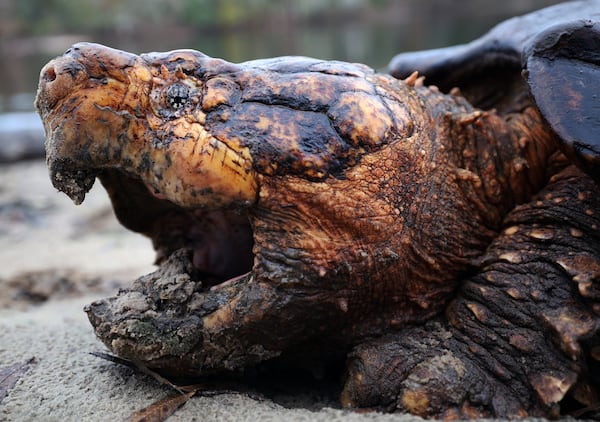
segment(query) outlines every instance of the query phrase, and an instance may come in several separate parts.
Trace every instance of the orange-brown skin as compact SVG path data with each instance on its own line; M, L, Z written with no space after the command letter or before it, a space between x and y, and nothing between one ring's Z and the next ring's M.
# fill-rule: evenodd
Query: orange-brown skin
M525 95L505 114L474 109L461 95L444 95L415 77L400 81L358 65L291 57L235 65L188 50L138 56L93 44L79 44L43 68L36 104L46 127L49 170L55 186L80 203L97 176L110 193L116 213L124 225L151 237L159 253L160 270L136 281L134 287L114 298L92 304L86 309L97 334L113 352L174 374L193 375L240 369L280 355L310 361L344 357L357 344L442 315L459 287L459 280L502 229L502 220L516 204L526 202L547 183L549 177L568 164L558 151L554 137ZM222 273L218 281L233 280L208 290L195 275L195 262L214 262L197 251L216 254L210 245L198 245L200 237L234 242L241 231L252 237L252 262L249 274ZM430 406L432 390L407 388L395 408L423 415L450 415L457 404L459 415L495 414L510 416L545 413L549 410L540 404L527 409L477 407L468 401ZM371 406L360 388L361 371L351 373L342 399L349 406ZM216 229L215 221L227 221L236 230ZM200 226L201 236L190 238L187 229ZM187 96L179 109L168 102L180 104L175 92Z

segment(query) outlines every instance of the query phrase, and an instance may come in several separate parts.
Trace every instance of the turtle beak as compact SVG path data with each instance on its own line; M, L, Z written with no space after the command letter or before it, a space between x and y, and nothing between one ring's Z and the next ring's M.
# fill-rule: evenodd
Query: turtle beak
M82 104L84 99L88 98L93 87L113 82L127 84L129 80L127 69L134 65L139 58L132 54L91 43L78 43L61 55L45 65L40 74L35 106L44 124L46 135L46 155L51 179L54 187L68 195L76 204L80 204L93 185L98 169L102 166L91 149L99 149L97 144L92 145L90 135L80 128L79 122L87 114L89 119L94 120L93 114L86 110ZM96 106L102 106L103 100L96 97L92 103ZM75 114L79 114L78 119L73 118Z
M133 54L92 43L78 43L69 48L65 53L46 64L41 71L35 105L43 119L63 99L73 93L74 89L83 85L90 79L95 79L101 82L109 79L115 79L125 83L129 82L129 77L126 70L132 67L139 61L139 57Z
M64 133L66 126L53 124L57 119L52 117L54 108L72 92L74 88L84 80L87 74L83 65L71 58L71 49L65 55L50 62L42 69L39 80L38 91L35 101L36 108L44 123L46 139L47 162L53 186L66 194L78 205L83 202L86 194L91 188L95 180L95 175L78 167L73 160L61 156L64 152L66 143Z

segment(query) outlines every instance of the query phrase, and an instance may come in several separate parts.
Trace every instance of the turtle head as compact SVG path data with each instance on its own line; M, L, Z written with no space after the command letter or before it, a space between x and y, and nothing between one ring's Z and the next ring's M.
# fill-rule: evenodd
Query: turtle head
M252 201L257 193L248 151L238 145L226 145L208 134L203 126L205 116L200 105L202 85L199 80L188 76L210 59L198 52L183 50L162 54L135 55L96 44L80 43L46 65L41 72L36 107L44 123L47 137L47 158L53 184L77 203L81 203L97 175L102 180L111 177L104 175L117 171L125 176L133 176L151 189L156 196L163 196L183 207L203 206L214 207L235 202Z

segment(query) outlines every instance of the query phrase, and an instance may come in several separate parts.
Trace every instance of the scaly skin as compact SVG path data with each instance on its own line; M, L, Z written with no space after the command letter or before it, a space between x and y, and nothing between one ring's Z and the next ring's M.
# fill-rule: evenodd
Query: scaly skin
M568 392L578 401L591 408L597 406L597 383L598 359L589 356L599 343L598 335L600 300L597 281L600 274L600 220L596 212L600 207L596 184L571 165L552 178L551 182L529 203L515 207L504 221L504 229L477 261L480 271L462 282L455 297L446 310L447 320L440 318L423 326L407 328L359 346L351 354L343 399L348 405L402 410L423 416L433 416L447 419L501 416L511 418L539 415L558 418L561 409L558 404Z
M43 68L36 104L46 127L48 159L53 184L79 204L97 176L109 192L118 218L125 226L151 237L158 252L160 268L115 297L92 303L86 310L99 338L115 353L169 373L189 376L241 369L278 356L306 363L344 357L355 345L439 317L459 288L460 279L501 230L503 217L518 203L527 202L566 161L557 151L554 137L525 95L506 115L476 110L458 95L445 95L424 86L414 76L402 82L359 65L300 58L285 58L233 64L188 50L138 56L92 44L79 44ZM373 406L352 384L360 377L351 371L344 398L347 405ZM424 408L400 403L391 407L425 415L441 415L456 403ZM544 414L551 410L535 403L520 413L500 406L489 411L498 415ZM471 381L475 383L487 364L476 361Z

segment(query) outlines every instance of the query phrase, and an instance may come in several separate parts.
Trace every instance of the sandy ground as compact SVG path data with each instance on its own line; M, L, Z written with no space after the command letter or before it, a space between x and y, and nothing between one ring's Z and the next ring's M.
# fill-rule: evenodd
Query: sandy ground
M124 230L115 219L105 193L98 183L81 206L77 207L51 186L44 163L42 159L0 166L0 421L119 421L158 400L174 394L172 389L137 371L93 356L88 352L105 351L104 347L95 337L82 308L87 303L115 292L118 287L152 270L153 253L149 240ZM309 394L281 397L275 402L258 394L230 392L211 396L194 396L168 420L177 421L201 420L206 421L280 420L295 421L406 421L419 419L409 416L349 412L338 409L336 400L320 401ZM17 382L5 392L10 376Z
M44 161L41 159L0 165L0 421L123 421L141 409L175 393L173 389L138 371L99 358L89 353L107 351L95 337L82 308L95 299L109 295L138 276L151 271L154 252L148 239L125 230L116 221L105 192L97 183L82 206L77 207L51 186ZM386 415L375 412L359 413L338 409L337 400L304 390L299 392L291 390L266 398L261 391L248 393L238 391L194 396L170 417L169 421L365 421L416 421L422 419L406 415Z
M3 367L24 362L34 356L35 360L0 405L0 421L122 421L135 412L162 398L176 394L169 387L161 386L150 377L92 356L87 352L103 350L94 336L81 308L91 297L66 300L52 300L42 306L24 311L0 311L0 361ZM286 408L269 400L242 393L226 393L210 397L194 396L168 420L171 421L349 421L406 421L418 419L405 416L372 413L360 414L327 407L317 411L303 409L301 399L296 408ZM306 407L311 407L311 403L306 402Z
M44 161L40 160L0 165L0 421L123 421L137 411L161 399L175 394L172 389L137 371L96 357L88 353L107 351L95 337L82 309L85 304L113 293L136 277L152 270L153 253L149 240L125 230L116 221L105 193L98 183L81 207L75 207L66 196L57 192L50 184ZM292 390L268 398L260 391L251 393L231 392L207 396L196 395L170 417L168 421L347 421L412 421L421 419L405 415L386 415L374 412L358 413L339 409L336 399L308 391L296 392Z

